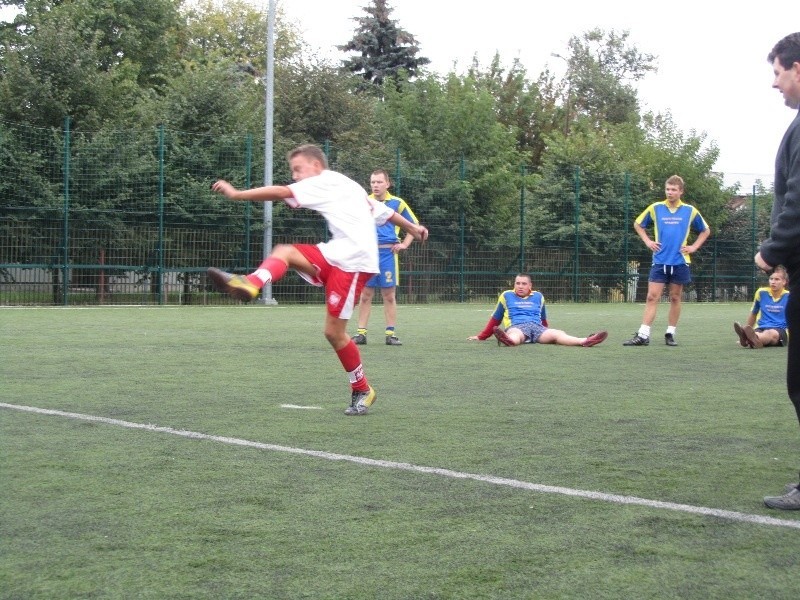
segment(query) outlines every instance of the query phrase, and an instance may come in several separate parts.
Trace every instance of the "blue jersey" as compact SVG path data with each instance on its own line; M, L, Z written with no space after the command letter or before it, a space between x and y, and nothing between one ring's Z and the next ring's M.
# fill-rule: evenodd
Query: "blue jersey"
M547 319L546 314L545 301L541 292L535 291L524 297L520 297L512 290L506 290L499 295L497 305L491 317L502 322L505 328L523 323L533 322L540 325Z
M700 233L708 229L708 225L695 207L679 201L675 209L671 209L667 200L650 204L637 218L635 222L645 229L652 224L654 228L654 241L661 244L661 249L653 254L653 264L675 265L691 263L690 255L681 253L681 247L686 246L691 228Z
M787 323L785 314L790 292L785 288L777 299L773 297L770 287L761 287L755 292L753 305L751 311L752 314L757 315L757 327L767 329L787 329Z
M381 201L387 206L405 218L413 223L418 224L418 221L413 212L404 200L391 194L387 194L387 198ZM382 225L377 226L378 245L382 245L400 243L399 234L401 228L388 221ZM370 198L375 199L374 195L370 194Z

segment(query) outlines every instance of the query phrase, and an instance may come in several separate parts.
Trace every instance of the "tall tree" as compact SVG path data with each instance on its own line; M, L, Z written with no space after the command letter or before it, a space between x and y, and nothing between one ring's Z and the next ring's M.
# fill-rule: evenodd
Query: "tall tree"
M359 24L354 36L347 44L337 47L344 52L354 52L358 54L343 61L342 66L345 70L360 75L365 81L380 87L386 78L397 79L402 70L408 78L414 78L422 66L429 64L430 60L418 55L419 47L414 36L400 27L398 23L390 18L393 9L388 5L386 0L373 0L372 4L362 8L369 16L352 18Z
M7 29L3 40L9 50L1 54L0 113L7 118L45 126L59 126L66 115L72 116L76 129L96 129L106 122L117 123L133 122L135 118L132 109L141 98L161 88L175 72L178 42L181 36L181 20L178 10L179 0L152 0L143 4L132 0L74 0L70 2L51 0L32 0L25 3L11 30Z
M566 123L581 117L588 117L596 124L609 123L616 124L637 120L639 116L638 96L634 84L649 73L655 71L654 56L640 51L628 42L629 32L605 31L601 29L593 29L580 36L574 36L568 41L568 56L553 55L567 62L567 70L562 84L565 97Z

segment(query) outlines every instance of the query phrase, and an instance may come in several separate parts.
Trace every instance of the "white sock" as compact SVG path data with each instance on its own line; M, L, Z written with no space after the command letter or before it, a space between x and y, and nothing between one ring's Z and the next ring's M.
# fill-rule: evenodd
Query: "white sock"
M259 268L251 274L259 279L263 284L265 284L272 281L272 276L269 270Z
M649 338L651 330L650 326L649 326L642 324L639 329L638 331L638 335L643 338Z
M666 330L666 334L670 334L674 335L676 331L676 326L668 326Z

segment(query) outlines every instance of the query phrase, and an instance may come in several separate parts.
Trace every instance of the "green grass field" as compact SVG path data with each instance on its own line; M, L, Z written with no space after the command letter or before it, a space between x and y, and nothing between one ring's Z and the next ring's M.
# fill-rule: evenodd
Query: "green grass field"
M749 305L686 304L674 349L662 344L667 305L660 307L651 347L627 348L620 344L638 328L642 305L549 305L549 324L580 336L607 327L610 339L591 349L547 346L499 347L493 342L466 342L486 324L489 304L400 306L398 331L403 347L383 346L381 307L373 311L371 343L361 349L367 372L379 399L366 417L344 417L350 390L344 372L322 336L323 307L308 307L0 309L0 598L327 598L331 599L558 598L795 598L800 548L800 514L772 511L761 504L763 495L780 493L800 467L799 424L785 392L785 349L738 349L731 321L745 319Z

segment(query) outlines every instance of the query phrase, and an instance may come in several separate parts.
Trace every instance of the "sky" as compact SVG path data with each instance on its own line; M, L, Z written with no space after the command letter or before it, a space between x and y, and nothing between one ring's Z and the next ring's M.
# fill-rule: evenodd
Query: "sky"
M797 4L786 0L776 0L766 5L714 0L673 0L665 4L626 0L572 0L568 2L538 2L534 0L493 0L487 3L446 0L389 0L392 19L417 39L421 55L432 60L427 69L441 73L466 71L475 55L486 66L497 52L506 67L517 57L534 80L546 65L558 73L561 60L550 55L566 53L569 38L597 27L605 30L630 31L629 41L641 52L656 55L657 74L649 74L637 87L643 109L663 113L669 111L680 131L703 133L720 148L720 155L714 169L724 173L725 184L740 183L744 192L750 192L756 178L770 186L773 176L775 152L785 129L797 113L784 105L782 95L772 87L773 71L765 57L780 38L798 29L800 22L792 18ZM275 0L311 47L338 60L346 56L334 48L351 40L357 24L352 18L367 15L363 10L372 0ZM267 10L269 0L254 0Z

